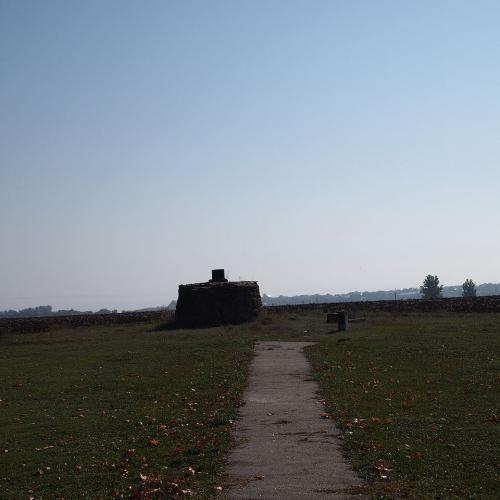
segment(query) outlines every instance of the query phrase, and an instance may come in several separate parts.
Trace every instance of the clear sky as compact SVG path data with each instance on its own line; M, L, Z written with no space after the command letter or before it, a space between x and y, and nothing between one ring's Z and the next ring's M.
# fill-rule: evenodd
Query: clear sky
M497 0L341 1L238 1L49 1L0 0L0 310L50 303L57 308L135 308L165 304L177 296L177 284L209 279L211 268L225 267L231 279L259 280L261 291L270 294L318 293L384 289L419 285L427 273L438 274L443 284L460 284L468 276L477 282L500 281L500 4Z

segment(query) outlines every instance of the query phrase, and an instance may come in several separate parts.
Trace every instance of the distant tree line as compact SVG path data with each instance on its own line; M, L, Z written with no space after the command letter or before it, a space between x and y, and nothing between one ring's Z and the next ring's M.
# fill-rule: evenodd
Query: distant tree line
M443 286L439 284L439 279L437 275L432 275L428 274L424 279L423 284L420 288L420 292L423 299L435 299L442 298L443 294ZM477 296L477 289L476 285L472 279L466 279L462 286L462 297L467 298L472 298Z
M344 294L319 294L288 296L283 295L277 296L270 296L263 293L262 300L264 306L295 305L321 303L335 303L372 301L421 299L425 297L421 288L410 288L380 291L367 291L361 292L357 291ZM429 298L442 298L485 296L500 295L500 283L487 283L476 286L472 280L466 280L463 285L441 286L438 279L436 285L437 290L434 291L438 294Z
M93 314L107 314L116 313L116 310L112 311L107 309L101 309L95 313L92 311L79 311L74 309L53 311L52 306L48 305L40 306L18 310L19 311L14 310L0 311L0 318L24 318L39 317L62 316Z

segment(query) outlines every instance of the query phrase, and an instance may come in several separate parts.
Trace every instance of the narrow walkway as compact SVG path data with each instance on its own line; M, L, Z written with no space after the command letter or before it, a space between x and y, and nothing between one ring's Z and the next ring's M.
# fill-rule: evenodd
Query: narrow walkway
M235 485L226 496L231 499L352 499L361 497L345 492L349 488L355 486L361 482L342 455L336 427L332 421L321 417L324 410L317 393L319 385L311 378L309 367L303 351L304 347L313 344L308 342L259 342L256 346L256 355L251 368L249 386L244 395L244 403L234 430L235 437L240 444L231 452L227 469L229 484Z

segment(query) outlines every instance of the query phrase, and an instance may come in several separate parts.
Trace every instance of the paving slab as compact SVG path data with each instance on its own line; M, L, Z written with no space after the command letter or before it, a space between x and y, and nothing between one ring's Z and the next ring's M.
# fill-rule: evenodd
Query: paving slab
M231 499L331 499L361 499L360 495L349 493L350 488L360 485L361 481L342 454L341 443L337 437L339 432L332 420L323 417L324 408L319 396L317 382L311 378L310 368L303 352L304 347L314 344L310 342L257 342L256 354L251 367L249 385L244 395L239 417L234 427L234 435L238 444L229 455L226 471L230 488L225 497Z

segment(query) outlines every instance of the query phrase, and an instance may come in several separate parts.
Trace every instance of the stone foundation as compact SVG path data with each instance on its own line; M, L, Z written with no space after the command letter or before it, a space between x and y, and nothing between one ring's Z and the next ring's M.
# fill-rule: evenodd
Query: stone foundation
M211 282L180 285L175 317L176 325L183 327L204 327L228 324L236 324L248 321L256 317L262 306L260 291L257 282L252 281L230 282Z

